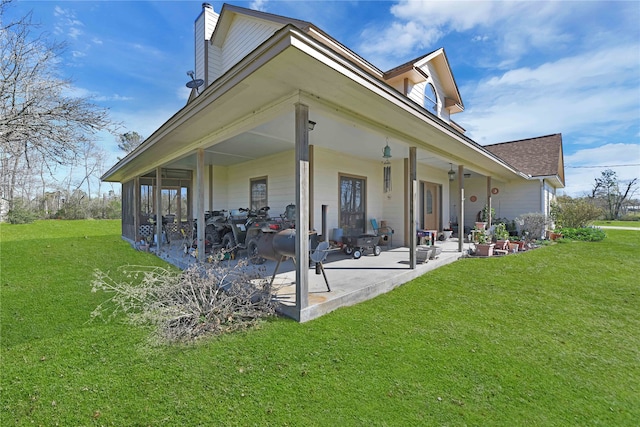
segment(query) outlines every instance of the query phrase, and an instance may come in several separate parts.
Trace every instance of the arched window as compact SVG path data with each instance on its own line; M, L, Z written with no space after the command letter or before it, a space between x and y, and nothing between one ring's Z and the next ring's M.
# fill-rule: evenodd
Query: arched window
M425 108L430 109L437 113L437 101L438 103L436 92L432 83L428 83L425 88L424 99L425 97L424 104Z

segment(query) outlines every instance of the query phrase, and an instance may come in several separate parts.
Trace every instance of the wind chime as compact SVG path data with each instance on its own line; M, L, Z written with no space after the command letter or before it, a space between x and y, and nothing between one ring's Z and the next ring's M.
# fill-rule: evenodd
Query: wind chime
M387 142L385 147L383 149L383 159L384 157L383 166L383 187L385 193L391 192L392 188L391 177L391 163L389 159L392 157L390 148L388 144L388 137Z

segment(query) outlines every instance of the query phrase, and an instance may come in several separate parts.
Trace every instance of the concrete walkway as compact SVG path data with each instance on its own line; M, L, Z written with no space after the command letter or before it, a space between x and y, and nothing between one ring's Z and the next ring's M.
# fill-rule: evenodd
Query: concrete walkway
M409 269L409 249L405 247L394 248L382 252L379 257L369 254L357 260L338 252L330 255L324 264L324 268L331 291L327 291L327 285L322 274L316 274L315 268L310 269L309 280L309 306L300 313L300 321L303 322L314 319L341 307L353 305L373 298L441 266L454 262L467 253L457 252L458 243L456 238L445 242L437 242L442 251L438 257L418 264L415 270ZM277 289L276 296L281 304L281 312L291 317L297 317L295 311L295 270L292 262L288 261L289 271L277 273L274 284ZM469 246L465 244L465 250Z
M640 227L631 227L613 226L597 226L598 228L605 229L625 230L629 230L640 231Z

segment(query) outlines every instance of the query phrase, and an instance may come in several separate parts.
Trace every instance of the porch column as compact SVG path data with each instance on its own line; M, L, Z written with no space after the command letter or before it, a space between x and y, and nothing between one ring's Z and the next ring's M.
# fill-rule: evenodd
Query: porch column
M458 173L459 195L458 228L458 251L463 253L464 239L465 234L464 227L464 203L465 199L464 192L464 165L458 165Z
M309 226L310 230L314 229L315 225L315 215L314 192L314 164L315 160L314 151L314 145L309 145L309 203ZM329 241L328 236L323 236L324 240Z
M141 203L141 198L140 177L136 176L134 179L133 209L134 221L134 231L135 241L138 242L139 234L140 227L141 223L140 221Z
M205 205L204 199L205 191L205 182L204 178L205 166L205 154L203 148L199 148L196 153L197 157L196 170L196 209L195 216L197 220L197 234L196 238L198 251L197 252L197 257L198 261L203 262L205 259L205 217L204 219Z
M162 168L157 166L156 171L156 178L155 195L156 231L156 236L157 244L156 248L159 254L162 243L162 229L163 231L162 222Z
M410 257L409 261L411 270L416 268L416 223L417 189L417 147L409 147L409 181L410 186L409 209L409 249Z
M309 131L308 126L309 106L299 103L295 103L295 133L296 211L296 240L295 245L296 265L296 309L299 322L301 318L301 313L308 305L308 299L309 279L308 275L309 265Z
M491 228L492 222L491 214L492 202L492 194L491 192L492 180L491 176L487 176L487 183L486 194L488 214L487 229Z

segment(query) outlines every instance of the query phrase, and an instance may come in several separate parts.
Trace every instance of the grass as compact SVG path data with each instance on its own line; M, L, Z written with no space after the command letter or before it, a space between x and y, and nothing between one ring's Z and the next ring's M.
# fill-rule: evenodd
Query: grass
M160 346L149 343L147 331L121 322L88 322L89 314L105 296L89 293L92 269L114 270L119 264L164 264L151 255L133 251L119 237L119 222L107 221L47 222L21 226L1 225L1 341L0 425L305 425L314 426L337 425L518 425L581 426L590 425L633 426L640 417L640 304L637 280L640 241L633 231L607 230L608 239L597 243L569 242L556 244L519 255L492 259L467 259L436 270L374 300L339 310L302 325L283 318L265 323L260 330L203 341L193 346Z
M601 220L599 221L595 221L594 220L593 225L598 226L610 226L625 227L629 227L640 228L640 221L621 221L605 220Z

